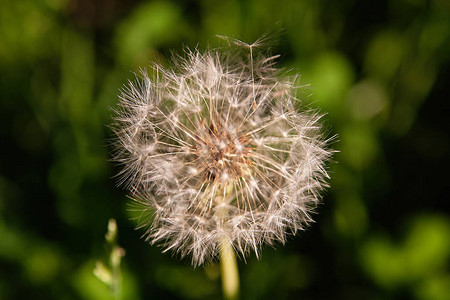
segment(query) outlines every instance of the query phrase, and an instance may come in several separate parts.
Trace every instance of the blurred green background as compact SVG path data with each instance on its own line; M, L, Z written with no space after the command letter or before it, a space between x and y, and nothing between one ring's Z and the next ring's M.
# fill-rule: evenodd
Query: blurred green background
M330 167L332 187L326 194L310 229L294 237L283 247L265 248L260 262L253 256L239 262L243 299L450 299L450 221L448 208L450 57L450 0L392 0L370 1L342 0L148 1L90 0L0 0L0 299L112 299L107 286L93 275L95 261L106 258L105 234L108 218L116 218L119 228L119 244L127 251L123 261L123 299L221 299L218 264L193 269L188 262L162 253L158 247L147 245L141 237L144 231L134 230L133 212L125 191L115 186L116 167L109 160L111 109L116 103L119 88L133 77L133 72L155 60L166 62L172 51L182 51L184 46L204 48L222 44L215 34L239 38L251 43L265 33L275 33L271 52L281 54L280 65L302 75L301 82L312 85L300 92L310 105L327 112L325 119L330 136L337 133L340 140L332 145L339 151Z

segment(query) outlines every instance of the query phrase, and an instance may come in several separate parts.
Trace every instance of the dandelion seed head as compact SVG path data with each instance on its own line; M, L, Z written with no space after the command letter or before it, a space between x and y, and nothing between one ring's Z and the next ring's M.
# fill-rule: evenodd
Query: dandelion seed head
M140 224L146 231L147 240L162 245L165 251L174 251L183 256L190 256L193 264L197 266L218 256L221 241L228 240L242 256L254 251L258 257L263 244L285 243L287 237L306 227L312 220L311 215L320 198L320 192L326 185L327 172L324 166L331 154L321 132L320 115L313 111L298 108L302 103L296 96L296 77L283 76L274 64L277 57L267 56L250 45L236 42L230 49L220 49L201 52L187 50L185 57L175 57L172 70L156 65L152 66L152 75L143 69L139 77L122 89L113 127L116 136L113 157L122 167L118 179L144 208L154 214L153 221Z

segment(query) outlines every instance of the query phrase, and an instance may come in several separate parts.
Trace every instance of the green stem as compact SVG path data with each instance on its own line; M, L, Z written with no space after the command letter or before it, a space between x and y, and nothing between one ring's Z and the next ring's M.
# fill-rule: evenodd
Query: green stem
M113 291L114 299L117 300L121 300L122 298L121 282L121 278L120 265L117 265L113 266L113 277L111 286ZM115 248L113 251L116 250Z
M239 277L238 268L235 255L234 250L231 244L228 240L224 239L221 243L220 248L220 264L222 284L222 288L225 299L230 300L237 300L239 297Z

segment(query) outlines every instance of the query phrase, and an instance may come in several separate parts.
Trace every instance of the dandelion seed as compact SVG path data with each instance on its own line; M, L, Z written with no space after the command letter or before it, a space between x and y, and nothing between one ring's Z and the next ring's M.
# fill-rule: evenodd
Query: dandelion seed
M176 57L173 70L154 65L152 79L144 69L140 78L123 89L113 125L116 135L114 159L123 166L119 182L124 183L137 201L154 214L152 223L143 223L149 242L162 244L166 251L172 250L184 256L189 255L196 266L217 257L222 243L226 240L242 257L253 251L258 257L262 244L285 243L287 236L305 228L312 221L311 214L319 201L319 193L326 185L327 174L324 165L332 154L321 134L320 115L312 111L299 111L300 100L296 98L296 78L282 76L275 66L276 56L267 57L252 46L240 42L229 48L203 52L187 50L186 57Z

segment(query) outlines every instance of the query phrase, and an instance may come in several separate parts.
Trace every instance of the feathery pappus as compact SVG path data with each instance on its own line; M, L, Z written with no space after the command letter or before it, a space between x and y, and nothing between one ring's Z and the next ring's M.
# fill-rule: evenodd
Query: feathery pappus
M174 57L172 68L164 68L156 64L151 67L151 74L143 70L136 80L123 88L112 127L115 133L114 160L122 166L120 181L143 208L153 214L152 220L141 224L150 242L161 244L165 250L172 250L183 256L190 256L195 267L217 257L221 243L228 242L243 256L252 251L258 255L263 244L285 243L287 236L302 230L312 221L311 215L320 198L320 192L326 185L327 174L325 166L332 153L322 133L319 113L305 109L297 96L297 77L283 76L276 66L277 56L270 56L258 49L257 45L227 39L230 43L229 47L204 51L189 50L182 56Z

